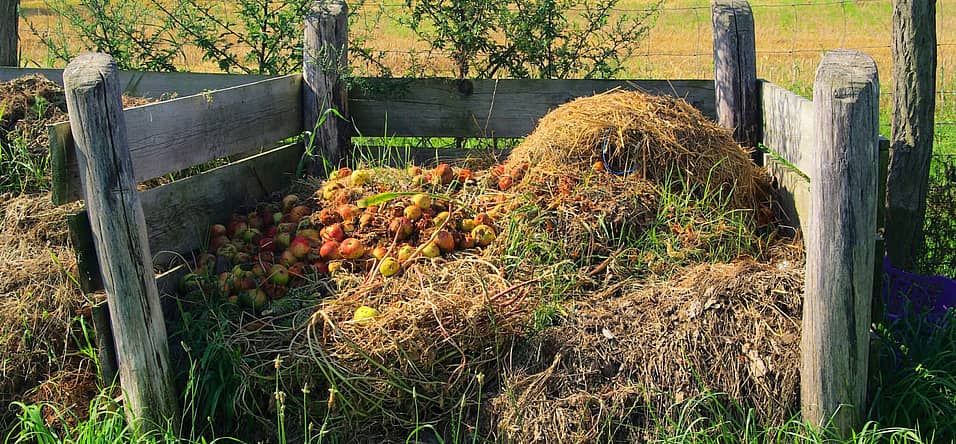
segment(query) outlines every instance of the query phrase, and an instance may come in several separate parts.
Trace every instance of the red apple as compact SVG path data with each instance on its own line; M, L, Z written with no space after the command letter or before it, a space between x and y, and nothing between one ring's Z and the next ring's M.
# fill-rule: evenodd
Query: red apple
M342 257L346 259L357 259L364 256L366 249L364 244L356 238L347 238L341 243L339 251Z
M453 171L451 167L447 164L443 164L437 165L433 172L434 175L440 177L441 185L448 185L454 180L455 176Z
M275 237L275 236L278 232L277 226L273 225L266 228L264 232L263 230L263 235L266 237Z
M451 252L455 250L456 243L453 234L447 231L443 230L436 233L435 243L440 249L442 252L447 253Z
M335 259L339 257L341 244L337 241L333 240L328 240L322 244L319 252L320 256L325 259Z
M302 237L295 237L291 242L287 251L291 251L295 257L300 259L305 257L309 253L311 246L309 239Z
M498 181L498 188L503 191L510 189L514 183L514 179L510 176L501 176Z
M375 258L380 260L385 257L387 253L387 249L383 246L379 245L372 249L371 255Z
M320 235L323 239L328 240L333 240L339 242L343 241L345 237L345 231L343 225L338 223L332 225L324 227L321 231Z

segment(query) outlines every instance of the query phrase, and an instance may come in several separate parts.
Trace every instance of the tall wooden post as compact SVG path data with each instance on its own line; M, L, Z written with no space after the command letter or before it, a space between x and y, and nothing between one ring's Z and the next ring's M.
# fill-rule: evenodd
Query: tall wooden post
M754 22L750 4L745 0L713 0L712 5L715 75L715 86L718 123L726 127L733 128L735 140L745 147L754 148L758 140L759 120L757 91ZM755 152L753 157L758 163L762 163L762 156Z
M892 123L889 169L887 180L885 239L887 253L895 267L912 270L923 243L923 225L925 215L930 163L933 149L937 53L935 0L894 0L892 41L894 105Z
M79 56L68 65L63 74L70 123L76 145L85 198L107 298L118 359L119 373L127 407L135 425L144 428L165 427L166 421L178 422L179 413L170 365L166 330L154 275L143 210L134 178L121 99L121 90L115 63L109 55L88 53Z
M0 0L0 66L18 66L18 23L19 19L18 10L19 0Z
M879 88L876 64L870 57L858 51L836 50L825 55L817 71L814 86L815 153L811 153L810 177L809 220L805 225L806 273L805 299L803 309L801 363L801 403L804 419L813 425L825 425L829 420L845 436L858 424L865 407L875 240L876 235L879 102Z
M326 164L336 166L343 160L350 145L350 124L348 120L347 93L343 79L347 68L348 32L348 9L344 0L319 0L314 3L305 23L303 58L303 96L304 128L308 131L314 130L312 153L308 169L309 175L318 176L326 171ZM341 117L331 113L325 114L333 108ZM319 127L315 126L325 115L325 120Z

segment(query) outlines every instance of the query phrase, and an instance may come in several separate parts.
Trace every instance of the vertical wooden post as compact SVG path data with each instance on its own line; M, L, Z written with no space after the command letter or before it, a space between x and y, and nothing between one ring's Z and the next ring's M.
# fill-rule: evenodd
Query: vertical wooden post
M746 148L754 148L758 140L759 120L756 74L756 63L754 21L749 3L745 0L712 0L716 105L719 124L734 129L735 140ZM753 157L758 163L762 163L762 156L755 152Z
M101 268L117 353L120 379L128 409L136 426L144 428L165 427L166 421L178 422L179 414L170 365L166 330L153 271L144 215L134 178L121 99L121 91L115 63L110 56L103 54L82 54L69 64L63 74L70 123L75 141L86 203Z
M303 58L303 96L304 128L309 131L314 130L313 157L309 159L308 174L318 176L327 171L323 162L335 167L343 160L350 145L350 131L347 104L347 92L343 80L348 64L347 60L348 40L348 9L344 0L319 0L314 3L305 23ZM342 117L326 113L331 109L337 111ZM326 119L321 126L315 127L324 114Z
M893 70L893 110L889 170L887 181L885 246L891 261L895 267L912 270L923 243L923 226L926 208L930 164L933 147L937 56L935 0L894 0L892 42Z
M804 420L820 427L830 421L845 437L859 422L864 409L868 366L869 339L877 208L878 128L879 87L876 64L870 57L858 51L836 50L825 55L817 71L814 86L815 153L811 153L809 222L805 226L806 268L806 286L803 310L801 357L801 404Z
M0 0L0 66L18 66L18 23L19 19L18 10L19 0Z

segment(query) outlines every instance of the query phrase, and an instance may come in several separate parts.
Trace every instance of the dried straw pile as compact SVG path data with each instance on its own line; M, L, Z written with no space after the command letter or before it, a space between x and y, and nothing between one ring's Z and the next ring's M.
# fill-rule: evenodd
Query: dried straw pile
M609 425L628 424L623 430L655 427L647 420L672 405L673 397L690 397L708 388L755 407L761 420L774 421L792 413L798 338L800 258L764 263L748 259L729 265L693 265L714 260L715 250L767 260L767 238L756 234L752 211L768 199L765 177L728 135L680 100L616 92L570 102L544 118L537 131L510 155L505 170L530 162L528 173L513 189L497 191L492 171L476 172L479 185L450 190L412 184L405 171L377 168L373 187L342 194L342 205L381 191L428 191L453 197L459 211L496 213L497 240L486 248L416 261L399 276L384 278L362 265L321 277L285 297L292 309L260 318L238 313L226 325L224 349L241 351L236 404L244 418L260 418L260 430L270 430L277 411L285 411L287 430L306 430L299 422L306 412L344 435L404 440L414 428L426 423L445 437L480 417L486 426L477 433L522 442L595 441ZM640 171L623 178L594 168L607 127L613 127L608 159L613 168L640 165ZM663 199L676 188L691 195L681 207ZM379 314L370 320L352 320L359 306L375 307ZM557 324L536 332L548 312L565 313ZM650 229L660 239L651 252L642 236ZM323 184L311 182L295 193L309 196ZM362 233L371 246L381 240L383 233ZM682 279L662 281L672 270L685 270ZM721 188L725 199L693 199L713 193ZM311 202L316 212L329 203Z
M529 162L535 174L586 176L598 161L605 161L608 167L618 171L633 171L632 177L640 178L657 184L680 177L701 189L718 186L729 192L733 188L732 204L735 208L752 209L767 199L768 182L763 171L751 162L749 154L734 142L730 131L709 120L686 101L666 96L656 96L634 91L613 91L607 93L581 98L560 106L542 118L533 133L509 154L509 164Z
M695 406L704 392L720 393L719 399L739 401L743 409L754 408L753 416L759 424L781 424L798 411L802 262L798 255L764 264L745 259L731 264L703 264L689 268L681 278L649 285L629 280L610 286L585 301L579 301L563 323L547 329L502 361L512 363L504 372L503 391L488 402L498 436L511 442L546 443L613 441L644 442L676 425L680 413L688 421L675 427L682 428L699 415L708 417L707 403Z
M0 366L0 406L4 406L0 418L0 430L13 411L6 408L14 400L70 401L81 393L95 392L95 371L89 362L74 355L75 345L71 332L73 317L82 313L86 300L69 275L76 275L75 258L69 245L65 216L75 207L53 207L48 194L15 196L0 196L4 202L0 210L0 347L3 357ZM80 415L87 410L84 406L76 406ZM87 381L75 387L73 381ZM30 394L39 383L36 395Z

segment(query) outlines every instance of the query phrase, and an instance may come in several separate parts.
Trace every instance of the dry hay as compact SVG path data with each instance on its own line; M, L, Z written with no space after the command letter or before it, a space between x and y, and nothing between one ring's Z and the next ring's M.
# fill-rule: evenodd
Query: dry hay
M69 245L66 214L76 210L75 206L53 207L48 194L41 195L0 196L5 201L0 210L0 349L4 350L0 370L0 405L7 406L11 401L24 399L36 384L52 378L66 362L77 361L66 357L74 350L71 328L74 316L84 313L86 300L69 275L76 275L75 258ZM10 419L3 416L10 413L5 409L0 416L0 424ZM86 368L83 372L90 373L92 369Z
M493 170L477 172L478 184L450 194L471 211L496 215L500 238L488 248L417 261L400 276L385 279L357 262L327 278L319 277L283 298L292 308L258 316L236 309L222 317L224 350L239 350L236 405L242 417L257 418L257 429L268 437L278 410L285 411L286 430L305 430L298 422L306 410L312 418L330 417L328 425L346 436L380 436L397 440L422 423L443 427L472 422L480 410L479 395L496 384L510 391L491 402L497 433L520 442L576 436L587 442L601 424L634 421L626 410L640 400L661 412L677 396L689 397L700 391L693 372L711 388L755 407L768 421L791 412L796 375L786 363L795 358L799 304L799 259L780 269L751 260L689 269L685 278L647 286L648 275L665 274L680 266L714 259L705 255L731 244L757 245L755 255L766 249L767 239L756 235L752 211L741 211L740 226L726 226L730 219L710 220L712 208L722 204L711 196L719 187L732 208L750 210L764 204L767 183L761 171L729 136L681 101L614 92L571 103L544 118L538 130L507 161L509 169L531 161L527 176L510 191L497 191ZM607 121L612 122L625 144L613 146L612 163L638 153L647 171L623 177L591 169ZM341 191L332 198L336 205L350 203L381 191L422 191L403 170L376 169L376 183L362 191ZM557 298L576 308L566 321L525 341L540 306ZM651 227L675 242L659 252L634 249L634 240ZM661 208L663 194L677 188L702 199L683 208ZM379 312L372 320L353 321L356 308L373 306ZM756 377L743 355L763 364L767 373ZM358 236L370 246L380 241L384 234L363 232ZM323 185L312 181L295 192L309 196ZM572 119L568 114L597 110L606 114ZM679 168L680 181L664 175L669 166ZM313 203L317 215L329 202ZM683 211L690 217L678 220L672 213ZM660 136L666 142L658 146L649 142ZM614 340L601 339L605 327ZM642 267L644 261L664 265ZM445 195L447 190L424 188Z
M602 149L608 167L618 171L634 171L630 176L661 184L681 176L702 191L707 187L719 187L732 194L731 204L734 208L753 209L766 200L769 183L764 172L751 161L750 154L734 142L730 131L715 124L684 100L632 91L613 91L607 93L581 98L560 106L543 117L534 131L508 157L510 165L526 162L533 166L531 175L569 175L580 177L588 176L596 163L602 160Z
M751 408L759 424L779 424L791 417L798 409L800 327L803 259L791 258L764 264L745 259L729 264L703 264L689 268L682 277L645 286L635 281L623 282L576 304L562 324L544 330L509 356L500 393L489 402L498 434L512 442L586 442L618 440L645 441L665 431L674 405L708 392L721 394L721 399L739 402L744 409ZM710 413L690 411L692 418Z

